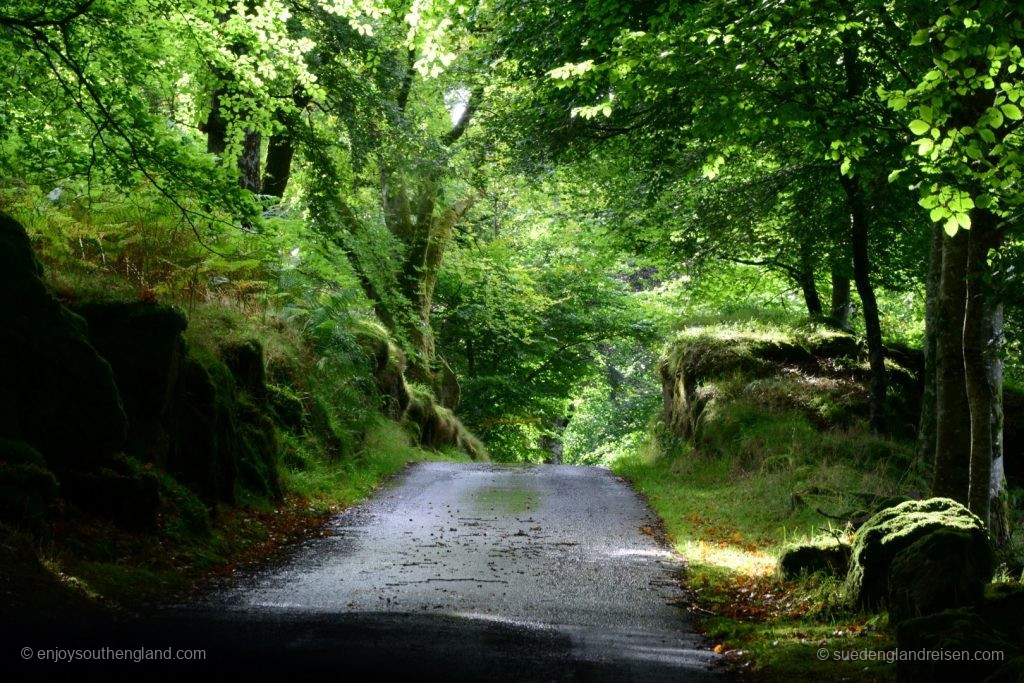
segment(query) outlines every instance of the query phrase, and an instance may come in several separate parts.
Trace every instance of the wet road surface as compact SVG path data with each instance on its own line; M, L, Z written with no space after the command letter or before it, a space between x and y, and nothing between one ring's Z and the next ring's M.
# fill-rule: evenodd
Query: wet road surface
M207 667L260 672L334 671L352 681L397 674L415 679L500 680L699 681L724 679L707 644L691 630L686 611L674 604L684 598L678 579L682 563L653 534L657 520L629 486L603 469L566 466L503 467L477 464L423 463L414 465L365 503L332 518L328 535L307 541L284 563L258 571L196 605L174 609L144 625L122 625L120 634L96 633L95 638L151 639L153 646L207 647ZM198 665L176 662L166 671L184 674Z

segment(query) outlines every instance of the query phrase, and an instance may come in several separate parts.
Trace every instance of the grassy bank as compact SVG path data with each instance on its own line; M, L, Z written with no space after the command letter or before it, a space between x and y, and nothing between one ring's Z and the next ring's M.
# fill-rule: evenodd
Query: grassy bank
M625 455L614 463L613 471L631 481L661 517L672 545L687 561L692 602L690 609L718 650L725 653L734 669L750 673L752 681L826 680L877 681L895 679L894 667L883 662L832 661L832 651L884 650L895 645L884 616L857 613L845 605L840 594L841 580L815 575L787 582L775 573L779 554L787 544L831 534L844 534L842 526L831 523L816 508L841 512L848 503L839 491L873 492L886 496L897 487L882 469L866 472L841 461L824 460L794 467L743 469L730 457L704 458L689 451L669 457L652 440L636 452ZM822 648L828 649L830 659L822 662L816 653ZM807 491L832 491L826 495L800 496Z
M614 471L632 482L663 520L669 540L687 560L692 613L733 667L763 681L818 680L893 680L896 667L879 661L849 661L832 653L887 649L895 644L885 616L860 613L848 607L841 592L842 578L821 573L786 579L777 569L780 556L789 545L851 540L850 520L860 520L895 497L924 490L923 473L915 458L911 427L898 429L892 439L872 435L867 427L867 375L861 349L855 338L818 325L747 320L733 325L692 325L680 331L661 356L660 371L665 405L651 435L610 463ZM889 359L893 395L889 408L897 425L913 424L914 373ZM826 649L825 662L817 653Z

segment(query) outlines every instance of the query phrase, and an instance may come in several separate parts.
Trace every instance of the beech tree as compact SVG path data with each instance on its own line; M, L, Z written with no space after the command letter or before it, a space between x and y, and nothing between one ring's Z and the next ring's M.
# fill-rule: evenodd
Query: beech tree
M882 92L892 109L911 112L907 126L915 138L907 156L908 168L920 178L921 205L945 234L935 236L934 270L938 272L934 311L935 321L925 346L936 358L935 422L922 427L936 432L921 439L934 453L934 492L969 503L971 509L990 525L996 538L1004 540L1007 533L1005 486L1002 462L1002 381L1004 245L1009 234L1016 234L1023 197L1020 188L1022 93L1024 13L996 2L956 2L940 6L899 3L914 31L908 38L909 48L929 55L931 62L911 88Z

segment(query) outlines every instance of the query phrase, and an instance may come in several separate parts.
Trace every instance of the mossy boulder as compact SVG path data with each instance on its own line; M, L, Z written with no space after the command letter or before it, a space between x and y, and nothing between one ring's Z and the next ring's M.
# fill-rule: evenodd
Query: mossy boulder
M171 409L180 367L185 350L182 334L188 325L185 316L175 308L147 302L95 302L75 305L75 310L88 321L90 340L102 356L111 364L128 419L128 436L126 451L144 461L163 463L170 447L166 424Z
M452 411L438 404L429 391L417 388L411 392L411 397L404 420L415 429L418 444L427 448L438 449L447 447L456 448L466 453L476 460L488 460L489 457L482 443L471 434Z
M684 332L664 351L659 368L661 379L665 422L674 435L686 439L698 439L704 410L719 398L714 387L722 381L741 376L747 381L788 377L793 375L792 370L800 369L799 376L809 376L835 374L836 358L856 358L862 353L855 337L841 333L824 331L811 334L769 335L752 332L735 331L716 333L689 330Z
M284 403L275 400L276 393L268 389L264 381L265 373L255 369L263 367L262 349L258 343L243 342L222 347L220 357L196 351L188 353L181 364L170 424L171 446L166 469L210 505L220 502L236 502L236 484L258 495L280 499L282 492L277 467L279 449L275 405ZM294 404L287 404L291 410L300 410Z
M858 531L852 549L851 565L846 580L846 592L858 606L870 609L884 605L889 597L889 579L893 561L900 553L932 532L944 529L963 532L969 536L971 545L978 553L992 555L984 527L979 519L962 505L949 498L932 498L918 501L913 500L882 510L869 519ZM985 582L992 576L989 568ZM938 546L926 546L931 551Z
M241 483L252 491L279 501L283 495L278 469L279 443L275 424L271 417L248 397L239 395L236 403L238 450L238 470Z
M922 661L902 659L897 663L897 680L901 683L944 683L948 681L977 681L986 680L1004 666L1003 662L1014 656L1015 647L976 612L968 607L910 619L900 622L896 630L897 647L904 653L927 651L934 653L943 652L949 654L964 651L974 652L995 650L1003 653L1003 661L959 661L951 659L941 659Z
M28 443L41 453L50 469L55 471L88 469L99 465L122 448L126 437L126 419L110 366L89 342L85 321L62 305L47 291L42 278L42 267L35 257L23 226L0 212L0 359L0 437Z
M408 409L412 397L404 375L407 364L406 356L399 347L392 342L389 334L382 326L368 321L361 321L355 324L352 331L357 342L369 358L374 381L383 401L383 409L386 414L394 419L400 419Z
M275 415L277 423L292 433L301 433L308 425L308 415L303 400L288 387L274 384L267 384L267 391L268 405Z
M255 339L228 342L220 347L220 357L229 369L235 381L237 387L245 391L251 396L259 400L266 399L266 374L263 349L261 344Z
M40 527L45 521L49 508L58 496L58 482L52 473L48 470L41 454L29 445L23 442L0 439L0 518L16 525L35 529Z
M847 573L850 557L850 546L830 540L802 544L792 545L784 549L780 556L777 571L782 577L791 579L803 575L821 573L832 576L841 576Z
M978 604L982 599L984 587L991 578L994 570L994 556L988 540L966 530L942 527L925 534L894 556L890 569L887 602L891 624L908 618L935 613L948 609Z
M1016 645L1019 653L1024 654L1024 585L1018 584L999 583L986 586L983 600L976 610L987 622L1010 642Z
M237 440L234 410L234 384L229 370L212 359L205 362L190 356L183 361L176 390L172 420L169 429L173 437L166 465L168 472L197 493L209 504L218 501L235 502L234 486L237 476Z

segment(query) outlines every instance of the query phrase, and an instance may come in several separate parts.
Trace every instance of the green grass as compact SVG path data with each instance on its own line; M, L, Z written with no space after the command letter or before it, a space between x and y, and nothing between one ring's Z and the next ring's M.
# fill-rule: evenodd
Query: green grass
M785 582L775 574L779 554L787 544L845 532L815 510L821 508L837 514L853 504L843 491L891 494L897 485L882 466L862 471L853 462L834 458L787 460L785 466L767 466L770 457L756 462L720 454L706 455L684 446L675 456L666 455L653 438L639 449L621 456L613 465L613 471L631 481L663 520L670 542L688 561L688 579L705 631L738 668L750 672L755 680L774 681L811 680L892 680L894 667L883 662L819 661L818 648L839 651L890 649L894 644L883 617L857 613L848 607L841 593L841 580L820 575Z
M391 420L379 419L368 431L363 449L353 457L340 461L327 461L308 452L301 443L296 444L296 456L282 472L286 488L318 507L350 506L359 502L380 486L385 479L397 473L410 462L431 461L449 461L470 462L469 455L453 450L430 451L412 445L409 435L401 426Z

